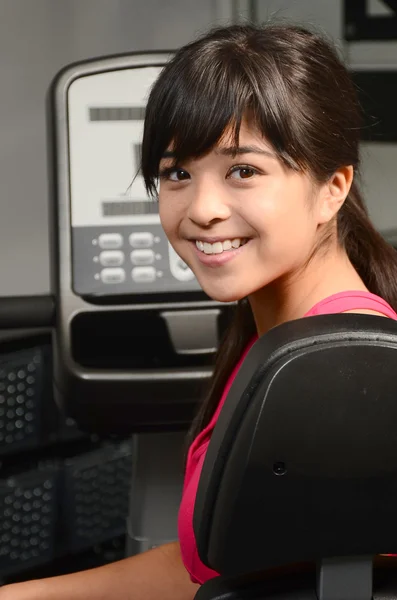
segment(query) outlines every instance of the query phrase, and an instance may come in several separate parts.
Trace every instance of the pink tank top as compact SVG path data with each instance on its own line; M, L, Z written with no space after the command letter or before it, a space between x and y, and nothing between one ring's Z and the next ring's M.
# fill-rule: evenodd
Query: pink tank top
M201 584L210 579L215 577L219 574L204 565L198 555L193 528L193 516L195 500L204 459L211 435L221 410L234 379L245 357L257 338L255 336L247 346L229 378L225 387L218 406L209 424L197 437L193 442L188 453L182 498L178 518L178 532L183 562L193 582ZM387 302L375 295L360 291L347 291L330 296L316 304L304 317L326 314L332 314L355 310L369 309L380 313L390 318L397 320L397 315Z

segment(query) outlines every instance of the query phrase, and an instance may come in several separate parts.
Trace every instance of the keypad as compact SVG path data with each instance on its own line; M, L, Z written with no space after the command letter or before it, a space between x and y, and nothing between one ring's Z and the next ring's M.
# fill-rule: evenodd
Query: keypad
M146 223L142 222L138 223L111 225L112 226L78 227L73 228L73 289L79 296L102 294L108 296L126 294L164 293L188 290L200 290L199 285L190 269L173 250L169 250L169 243L159 223Z

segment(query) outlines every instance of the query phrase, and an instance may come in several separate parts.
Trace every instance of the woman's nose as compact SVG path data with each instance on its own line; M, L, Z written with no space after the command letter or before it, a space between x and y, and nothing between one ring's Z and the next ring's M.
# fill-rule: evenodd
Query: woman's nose
M197 225L203 227L207 227L215 222L228 219L230 215L230 209L228 201L224 191L214 184L196 186L192 193L192 197L189 205L188 214L188 218Z

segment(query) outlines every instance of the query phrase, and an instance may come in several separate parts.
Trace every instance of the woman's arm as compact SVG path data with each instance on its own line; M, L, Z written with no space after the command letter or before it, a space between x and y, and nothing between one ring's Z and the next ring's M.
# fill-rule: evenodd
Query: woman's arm
M108 565L77 573L5 586L0 589L0 600L110 600L119 598L125 600L173 600L192 600L199 586L192 583L188 574L182 562L179 543L175 542L161 546L147 552L112 563Z

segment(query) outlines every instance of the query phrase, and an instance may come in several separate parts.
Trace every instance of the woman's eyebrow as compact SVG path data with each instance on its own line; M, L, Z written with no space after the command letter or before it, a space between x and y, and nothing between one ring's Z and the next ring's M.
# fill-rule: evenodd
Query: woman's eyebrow
M245 146L240 146L236 147L234 146L217 148L215 151L223 155L230 156L253 153L262 155L275 159L276 155L270 151L254 145L249 145Z
M275 154L258 146L252 145L248 145L246 146L233 146L216 148L214 152L227 156L233 156L252 153L263 155L273 159L277 158ZM171 150L167 150L162 154L162 159L175 158L175 153Z

